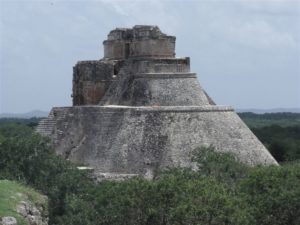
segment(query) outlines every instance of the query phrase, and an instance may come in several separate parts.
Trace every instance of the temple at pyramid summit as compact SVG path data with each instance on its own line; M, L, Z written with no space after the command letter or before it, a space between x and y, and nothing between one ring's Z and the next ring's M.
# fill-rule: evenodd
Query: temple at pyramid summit
M268 151L238 116L232 107L216 105L198 82L196 74L190 71L190 61L188 57L180 58L175 58L175 45L176 37L167 35L161 32L157 26L150 26L138 25L131 28L117 28L111 31L104 43L104 56L101 60L85 61L80 61L73 67L73 106L67 107L54 107L47 118L41 121L37 128L37 132L50 138L56 153L70 160L90 167L107 176L135 175L150 176L157 170L169 167L188 167L192 165L191 154L196 147L207 146L213 146L217 152L232 152L238 160L249 165L268 165L277 163Z

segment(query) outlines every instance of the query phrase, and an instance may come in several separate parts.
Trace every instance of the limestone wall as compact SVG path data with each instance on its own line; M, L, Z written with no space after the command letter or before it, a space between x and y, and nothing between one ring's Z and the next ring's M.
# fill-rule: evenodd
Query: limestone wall
M104 48L104 58L109 59L116 59L139 58L147 57L158 58L175 58L175 37L166 35L161 32L158 27L154 26L136 26L131 29L122 29L118 28L110 32L108 36L108 39L103 42Z
M147 40L135 41L131 43L130 42L129 57L133 58L144 57L152 57L167 58L171 58L175 57L175 40L169 39L145 39Z
M73 95L72 93L73 101L73 105L83 105L98 104L101 99L110 85L114 78L115 69L116 65L102 61L83 61L77 63L73 69Z
M217 151L231 152L241 161L250 165L267 164L277 164L271 155L230 107L211 106L195 107L155 107L83 106L81 107L54 108L54 114L57 109L56 122L52 136L56 144L55 148L58 153L74 161L87 164L103 172L144 174L150 171L171 166L191 166L190 154L196 147L213 145Z
M210 102L198 81L195 73L183 72L184 71L189 71L189 58L175 59L151 59L147 58L142 60L132 59L126 60L118 75L116 82L112 83L99 103L101 105L116 105L139 106L191 106L210 105ZM181 72L176 72L177 70L181 70ZM157 71L152 73L149 71Z
M165 72L169 73L188 72L190 72L190 61L189 57L184 57L186 58L166 58L162 59L144 58L139 59L131 60L131 63L132 73L161 73Z
M104 58L113 59L139 58L147 57L160 58L175 58L175 40L171 39L148 39L146 40L140 40L131 42L125 41L116 40L112 41L104 41Z
M104 58L111 59L123 59L128 58L129 52L129 44L123 41L115 40L117 41L106 41L102 44L104 44ZM128 54L127 55L125 54L126 50L125 51L126 46L128 50L127 49Z

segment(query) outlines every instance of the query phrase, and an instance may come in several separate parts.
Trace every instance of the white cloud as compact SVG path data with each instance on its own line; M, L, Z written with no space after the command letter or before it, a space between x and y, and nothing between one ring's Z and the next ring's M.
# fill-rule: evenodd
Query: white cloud
M228 38L232 41L236 41L236 42L254 47L265 48L279 47L290 48L297 46L297 42L291 33L281 32L277 30L265 21L261 20L255 21L247 21L243 23L236 24L232 24L225 32L227 38Z
M300 9L300 1L298 0L248 0L236 0L237 2L242 4L242 6L246 9L264 13L291 13L296 12L294 13L299 13Z
M115 12L121 16L125 17L124 23L123 25L130 27L139 24L144 25L157 25L165 32L171 34L177 29L179 22L179 17L173 16L170 10L167 6L168 6L167 2L156 0L147 1L143 0L132 0L128 1L116 0L112 1L106 0L101 0L101 2L114 9Z

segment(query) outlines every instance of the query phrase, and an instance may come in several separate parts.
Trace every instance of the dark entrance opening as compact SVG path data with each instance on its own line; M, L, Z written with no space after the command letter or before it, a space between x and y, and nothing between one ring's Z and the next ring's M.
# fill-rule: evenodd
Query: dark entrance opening
M125 46L125 58L128 58L130 53L130 48L129 43L126 43Z

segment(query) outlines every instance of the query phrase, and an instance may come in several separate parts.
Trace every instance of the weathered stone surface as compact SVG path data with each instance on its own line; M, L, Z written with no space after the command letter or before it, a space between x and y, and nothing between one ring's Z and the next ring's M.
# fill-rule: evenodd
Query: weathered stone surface
M110 173L135 174L144 174L148 171L174 166L191 166L190 159L190 154L196 147L214 145L217 151L231 152L235 154L239 160L250 165L267 164L276 164L275 160L230 107L209 106L195 107L131 107L109 106L79 106L77 107L54 108L52 113L57 115L66 114L63 118L57 117L52 137L56 142L55 146L56 152L73 161L87 164L99 171Z
M42 121L36 131L51 138L56 152L73 161L83 163L90 167L94 168L100 179L121 179L137 175L142 175L150 179L157 169L176 166L193 167L190 159L192 151L197 147L213 145L217 151L232 152L238 160L250 165L268 165L277 163L267 150L241 120L231 107L217 106L200 85L195 74L190 72L190 58L174 58L175 37L165 35L155 26L137 26L132 29L117 29L112 31L104 43L105 50L104 59L97 61L89 61L78 63L74 69L74 81L73 85L74 107L65 107L53 108L48 118ZM130 45L130 51L126 53L126 44ZM163 44L157 44L161 40L167 41ZM161 48L156 56L157 47ZM168 45L174 42L174 46Z
M194 106L209 105L209 101L198 82L195 74L191 73L146 73L142 74L128 75L125 74L120 77L122 77L119 81L112 84L100 102L101 105L150 106Z
M47 225L48 223L48 216L46 211L45 213L45 209L40 206L33 205L30 201L21 201L17 206L17 212L21 215L28 221L30 225Z
M99 60L95 61L83 61L79 62L74 66L73 71L73 95L72 93L73 101L73 105L81 105L98 104L101 99L104 95L106 91L115 78L115 73L117 73L122 62L114 62L102 61Z
M176 38L173 36L169 36L161 32L157 26L146 26L136 25L132 29L126 28L117 28L109 33L108 39L103 42L104 46L104 58L113 59L120 59L135 58L148 57L167 58L175 56L175 42Z
M0 224L1 225L17 225L17 221L16 218L12 217L2 217Z

